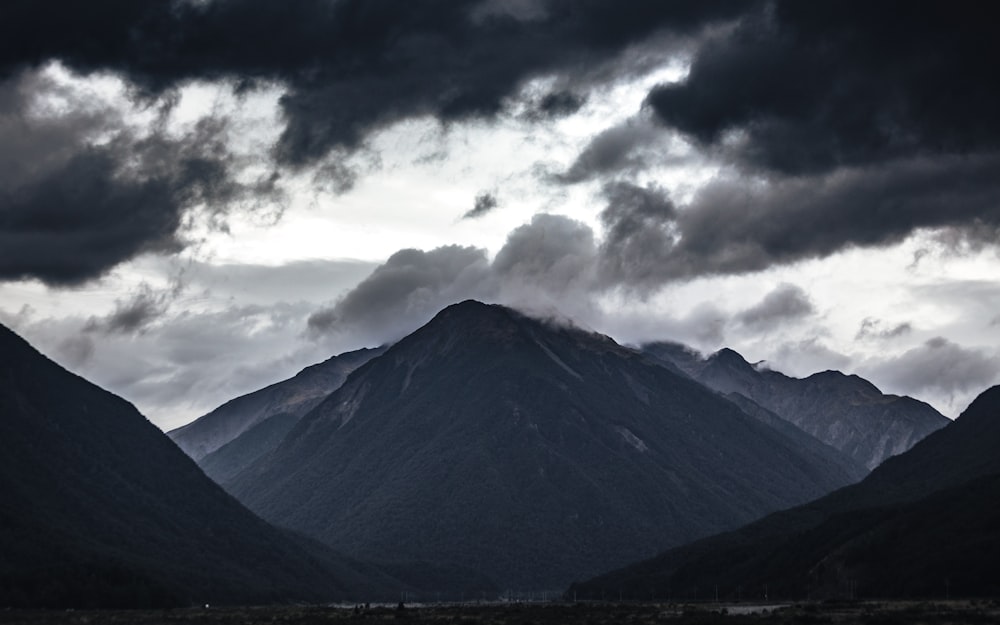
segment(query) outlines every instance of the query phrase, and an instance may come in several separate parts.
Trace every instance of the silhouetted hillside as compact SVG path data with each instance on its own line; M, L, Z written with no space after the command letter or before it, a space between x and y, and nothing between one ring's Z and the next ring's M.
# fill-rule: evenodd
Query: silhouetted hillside
M277 449L231 481L230 491L267 519L306 532L350 554L378 560L403 559L456 564L485 573L506 588L556 588L572 580L809 499L856 479L860 471L833 451L830 456L804 449L792 438L743 413L735 404L603 336L533 319L509 309L470 301L448 307L427 324L351 374L343 386L297 423Z
M718 585L724 597L734 597L740 591L759 593L766 583L772 597L839 596L941 596L947 591L959 596L995 596L1000 590L1000 575L995 567L1000 551L1000 449L1000 387L994 387L979 396L953 424L928 436L909 451L886 461L861 483L840 490L807 505L780 512L738 530L701 540L573 587L578 596L598 596L610 589L635 597L647 597L651 588L672 588L678 597L688 595L696 588L706 589Z
M272 527L249 512L205 476L196 465L128 403L58 366L0 325L0 584L0 606L70 607L187 605L209 603L257 603L330 600L397 593L401 583L373 566L342 558L318 543Z
M905 396L885 395L871 383L855 375L846 375L837 371L824 371L802 379L793 378L776 371L751 365L738 353L730 349L723 349L706 358L681 345L669 343L652 343L643 346L643 350L673 365L709 387L725 395L740 394L792 423L804 431L849 455L869 469L876 467L889 457L904 452L930 433L947 425L950 421L927 404Z
M243 469L264 453L271 450L296 421L342 384L350 372L384 351L384 347L347 352L306 368L291 378L229 401L189 424L171 431L167 434L216 481L223 482Z

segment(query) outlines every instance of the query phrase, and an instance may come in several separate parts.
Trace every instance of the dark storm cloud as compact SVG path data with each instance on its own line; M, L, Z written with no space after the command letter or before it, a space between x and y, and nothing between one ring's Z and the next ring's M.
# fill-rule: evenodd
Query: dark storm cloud
M600 268L601 277L607 285L621 284L629 287L648 288L658 286L663 282L662 274L669 252L673 247L677 214L674 206L663 190L656 187L643 187L627 182L615 182L604 185L603 192L608 204L599 216L606 231L601 247Z
M795 285L785 283L778 286L770 292L757 304L743 311L735 316L735 321L748 328L758 331L776 329L785 324L799 320L812 314L815 309L810 299L803 289Z
M468 211L463 215L463 219L469 219L481 217L499 206L498 201L494 194L487 192L481 192L476 196L473 208Z
M849 247L875 247L899 243L918 229L948 229L953 236L972 243L995 243L1000 222L1000 153L976 158L957 156L902 161L859 169L847 169L820 176L780 178L769 181L719 180L701 189L690 204L676 211L674 218L664 211L649 223L647 235L658 243L637 247L634 265L649 267L647 284L705 275L747 273L766 269L774 265L825 257Z
M549 118L556 118L565 117L577 112L586 103L586 97L571 91L558 91L546 94L538 104L537 111L541 116Z
M589 287L596 252L593 231L583 223L558 215L538 214L527 224L520 226L509 233L506 242L497 254L492 264L492 271L509 283L527 287L542 287L556 292Z
M643 170L650 162L649 148L656 143L664 143L664 137L644 119L634 118L619 125L608 128L593 137L565 172L554 177L557 182L568 183L576 183L603 176L610 176L621 172Z
M0 210L0 280L37 278L51 285L77 284L100 276L110 268L143 252L174 252L187 245L179 233L190 208L202 207L209 221L219 226L230 206L245 199L275 192L267 183L237 183L233 177L233 157L225 147L226 129L224 120L204 119L184 136L170 136L159 131L141 136L123 124L112 112L78 112L59 117L41 117L30 114L32 77L5 82L0 88L14 103L0 119ZM93 141L98 136L106 137L100 143Z
M884 246L897 243L920 229L937 230L939 241L955 248L996 244L1000 223L1000 135L1000 83L993 78L1000 52L987 5L981 3L823 2L776 1L756 10L729 30L722 30L696 50L689 74L683 82L655 87L646 102L660 122L687 135L705 150L734 162L747 178L714 185L702 192L677 220L680 240L663 272L678 276L752 271L809 258L821 258L848 247Z
M183 291L183 283L178 279L170 288L159 290L152 288L148 283L142 283L130 297L116 301L114 310L104 318L91 318L85 327L85 331L96 331L129 335L143 332L148 326L166 315L172 303Z
M631 45L662 33L681 38L699 33L706 24L736 17L749 5L725 0L693 3L635 2L625 7L610 2L566 0L475 4L462 0L402 3L389 0L307 0L280 4L265 0L230 0L159 2L101 1L93 2L14 0L0 7L0 76L56 58L78 72L109 71L125 74L142 92L157 93L192 79L229 79L240 88L252 88L257 83L281 83L288 89L281 102L287 123L275 152L285 164L301 165L318 160L335 147L354 147L372 130L401 119L431 115L445 122L494 116L530 78L588 71L610 60ZM556 116L573 110L580 102L565 88L543 98L541 109Z
M108 332L134 333L141 330L161 316L166 312L168 305L165 299L154 294L147 288L128 301L118 303L114 312L108 318L104 326Z
M408 249L398 251L333 305L320 308L307 318L307 333L312 336L348 334L360 344L375 344L398 339L428 320L441 309L453 303L470 298L530 306L557 298L565 312L575 312L591 291L596 251L592 230L584 224L559 215L540 214L508 234L507 240L491 264L482 248L446 246L427 251Z
M794 174L828 171L843 165L862 165L903 157L994 151L1000 144L1000 121L994 113L1000 106L1000 85L993 78L1000 53L989 5L972 1L916 3L901 1L870 3L833 1L805 2L778 0L725 35L698 49L688 78L682 83L658 87L651 92L647 101L662 120L706 144L718 143L731 131L745 132L745 140L737 150L740 157L753 166Z
M525 103L526 110L520 115L523 119L533 122L544 122L568 117L579 111L587 101L587 96L568 89L558 89L533 99L529 98Z
M312 335L351 332L357 335L356 340L363 344L367 341L380 342L397 339L432 317L437 311L451 303L470 297L483 297L489 287L490 267L484 250L472 247L446 246L426 252L420 250L408 249L398 251L332 306L320 309L309 316L307 323L308 332Z
M226 163L210 152L214 140L204 132L185 141L155 140L132 141L124 136L108 145L85 149L33 181L7 188L0 201L0 279L38 278L50 284L73 284L97 277L110 268L143 252L175 252L186 245L178 234L186 208L205 203L217 209L234 200L241 189L229 177ZM139 171L133 170L132 158L140 160Z

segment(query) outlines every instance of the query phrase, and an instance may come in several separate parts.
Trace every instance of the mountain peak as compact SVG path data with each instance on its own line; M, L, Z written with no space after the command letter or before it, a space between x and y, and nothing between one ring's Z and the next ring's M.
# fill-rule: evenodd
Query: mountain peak
M993 427L1000 425L1000 415L998 415L998 407L1000 407L1000 384L989 388L976 397L966 410L961 414L957 420L967 424L971 422L976 422L981 424L988 423Z
M785 436L743 413L734 403L602 335L552 319L470 300L452 305L357 372L297 424L274 449L228 483L231 493L272 521L320 539L346 554L374 559L448 562L480 571L504 587L550 588L708 532L726 528L849 482L852 476L833 463L817 462ZM758 489L762 474L773 488ZM739 466L717 460L739 457Z
M730 348L724 347L710 356L709 359L722 363L743 367L750 367L750 364L741 354Z
M455 323L463 320L470 321L495 323L505 321L513 321L511 313L516 313L511 309L498 304L488 304L472 299L468 299L450 305L438 312L429 323L442 322Z
M856 392L864 395L877 396L881 396L882 392L871 382L855 374L846 374L838 370L825 370L808 376L805 380L833 390L850 391Z
M632 354L636 351L622 346L608 336L580 327L556 314L538 315L499 304L487 304L471 299L447 306L422 328L400 342L444 339L445 343L441 348L447 350L457 343L457 338L510 345L520 342L535 343L556 340L572 342L578 348L600 351L608 350Z
M860 377L832 370L816 373L804 378L794 378L769 368L764 361L750 364L737 352L728 348L721 349L702 361L693 358L691 352L661 344L649 344L643 348L683 370L696 380L725 395L737 392L822 441L839 449L869 468L873 468L886 458L904 451L929 433L947 424L947 420L930 406L914 399L883 394L875 385Z
M5 356L15 353L11 350L16 350L19 352L33 352L37 351L26 341L16 333L0 322L0 345Z

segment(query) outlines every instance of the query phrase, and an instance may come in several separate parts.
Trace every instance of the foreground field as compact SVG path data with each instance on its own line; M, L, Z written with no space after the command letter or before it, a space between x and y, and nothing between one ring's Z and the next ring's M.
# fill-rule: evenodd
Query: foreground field
M755 624L854 625L967 625L1000 623L1000 600L986 601L808 603L788 605L766 605L600 604L430 605L424 606L359 608L339 606L294 606L227 608L198 608L152 611L0 611L0 623L7 625L256 625L260 624L315 625L324 624L367 625L420 623L430 625L638 625L668 623L674 625L721 623L726 625Z

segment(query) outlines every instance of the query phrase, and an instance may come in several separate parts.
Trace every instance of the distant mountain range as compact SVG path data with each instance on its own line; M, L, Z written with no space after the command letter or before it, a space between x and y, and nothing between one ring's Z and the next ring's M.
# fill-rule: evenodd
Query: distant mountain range
M315 541L274 527L257 518L204 475L193 462L128 402L61 368L0 325L0 568L0 607L139 607L229 603L314 602L377 596L391 598L409 586L388 570L341 556Z
M1000 401L1000 387L994 387L980 395L954 423L926 437L907 452L887 460L860 483L849 486L809 504L774 514L740 529L670 550L656 557L574 586L570 592L580 597L600 597L610 592L640 598L671 593L678 598L706 597L717 587L722 598L760 598L766 590L772 598L997 596L1000 592L1000 575L995 564L1000 560Z
M709 387L727 396L737 394L774 413L824 442L846 453L869 469L875 468L887 458L905 451L929 434L951 422L929 405L909 397L884 394L868 381L855 375L846 375L837 371L823 371L803 379L793 378L776 371L752 365L732 349L723 349L706 358L684 346L672 343L651 343L641 347L644 351L664 360Z
M225 482L254 461L262 454L274 448L297 421L343 383L352 371L383 352L385 347L347 352L306 368L291 378L229 401L189 424L169 432L168 436L201 466L206 473L218 482Z
M350 555L378 561L403 559L455 565L482 572L504 588L540 589L565 587L569 582L813 498L863 477L865 468L757 406L752 417L734 403L638 351L620 346L605 336L531 318L507 308L469 301L446 308L425 326L356 369L338 389L290 427L277 446L225 482L227 489L267 520L305 532ZM259 440L274 442L265 432Z

